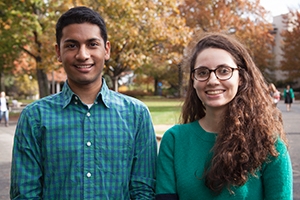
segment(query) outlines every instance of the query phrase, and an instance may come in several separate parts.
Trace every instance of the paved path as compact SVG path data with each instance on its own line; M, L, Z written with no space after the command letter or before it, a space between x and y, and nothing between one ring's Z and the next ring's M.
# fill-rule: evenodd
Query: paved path
M296 101L292 106L291 111L287 112L284 104L281 100L278 105L278 107L282 112L285 130L286 130L289 141L290 147L290 155L292 160L293 168L294 186L293 184L294 194L294 200L300 200L300 154L299 156L300 148L300 101ZM11 157L11 153L14 133L16 126L16 122L11 122L10 127L5 127L4 124L0 124L0 200L9 200L9 193L10 173ZM170 125L158 125L160 126L155 126L155 130L160 131L164 131L170 127Z
M9 200L9 192L10 174L11 158L11 154L13 141L13 137L16 126L15 127L16 122L11 122L10 126L5 128L4 124L0 124L0 200Z

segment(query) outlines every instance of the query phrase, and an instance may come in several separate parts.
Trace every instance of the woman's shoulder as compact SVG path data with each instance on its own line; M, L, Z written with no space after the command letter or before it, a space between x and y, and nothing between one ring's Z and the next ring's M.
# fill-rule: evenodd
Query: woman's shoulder
M278 140L277 138L275 145L276 149L280 155L281 152L282 153L286 153L288 150L287 146L283 140L279 137L278 136Z
M199 124L197 120L196 121L184 124L177 124L168 129L163 135L162 139L164 140L175 141L182 141L195 140L202 139L207 140L206 136L207 137L209 137L213 134L209 134L205 132ZM188 136L188 140L187 138Z
M198 123L199 122L195 121L193 122L192 122L184 124L176 124L174 125L165 132L166 135L171 134L169 135L179 136L187 132L188 131L195 130L193 129L197 128Z

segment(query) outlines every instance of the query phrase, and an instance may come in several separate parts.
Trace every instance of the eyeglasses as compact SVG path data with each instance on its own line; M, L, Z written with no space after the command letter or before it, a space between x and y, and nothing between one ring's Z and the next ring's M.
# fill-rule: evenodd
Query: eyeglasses
M239 70L239 66L238 68L235 68L227 66L220 66L213 70L212 70L206 67L202 67L196 68L192 70L192 75L195 80L202 82L208 80L210 76L211 72L214 72L217 79L224 81L229 79L232 77L234 69L235 70Z

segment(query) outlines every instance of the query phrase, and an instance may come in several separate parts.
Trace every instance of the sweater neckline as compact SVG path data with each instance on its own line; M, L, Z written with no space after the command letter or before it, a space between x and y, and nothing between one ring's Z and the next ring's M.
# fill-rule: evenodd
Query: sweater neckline
M196 136L201 138L202 140L211 142L215 142L217 135L217 133L209 132L205 131L199 123L197 119L196 121L192 122L193 129Z

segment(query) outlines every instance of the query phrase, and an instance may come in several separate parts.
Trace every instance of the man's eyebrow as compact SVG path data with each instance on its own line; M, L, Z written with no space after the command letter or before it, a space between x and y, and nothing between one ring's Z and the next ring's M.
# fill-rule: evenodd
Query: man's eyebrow
M62 42L66 43L78 43L78 41L73 39L68 39ZM101 39L99 38L90 38L92 39L88 39L87 42L97 41L101 41Z
M68 40L64 40L63 43L76 43L79 42L73 39L66 39Z
M101 39L99 38L93 38L86 40L89 41L95 41L96 40L101 41Z

